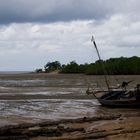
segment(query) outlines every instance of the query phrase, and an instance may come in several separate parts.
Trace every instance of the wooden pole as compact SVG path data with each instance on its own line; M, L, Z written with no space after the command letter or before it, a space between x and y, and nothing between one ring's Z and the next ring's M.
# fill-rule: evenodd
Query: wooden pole
M108 91L110 91L109 84L107 78L106 74L107 76L107 72L105 70L104 63L103 65L102 60L100 56L99 51L96 44L94 37L92 35L91 43L92 41L94 45L99 59L102 66L103 71L105 79L106 84L108 89Z

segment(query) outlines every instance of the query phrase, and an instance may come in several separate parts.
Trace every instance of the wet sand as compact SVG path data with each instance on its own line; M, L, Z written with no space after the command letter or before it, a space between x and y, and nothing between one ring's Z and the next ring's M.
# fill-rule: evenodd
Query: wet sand
M104 85L103 76L86 76L82 75L44 74L18 74L0 75L0 131L0 139L14 139L51 140L79 140L86 139L117 140L139 140L140 134L140 109L119 109L102 107L98 102L93 96L87 96L85 93L87 87L87 83L91 83L91 86L97 86L98 80L102 82L100 83L106 88ZM117 80L113 81L114 75L110 77L112 85L116 85L117 81L130 80L134 80L134 82L128 87L131 88L140 81L140 75L136 76L114 76Z
M123 117L120 113L119 115L105 115L96 117L92 117L88 118L88 117L73 119L65 119L57 121L48 121L37 123L32 124L30 123L26 123L14 126L9 126L1 127L0 130L0 139L20 139L29 140L27 139L36 140L86 140L90 139L113 140L111 139L120 140L139 140L140 132L140 125L139 120L140 114L134 115L136 116L130 115L123 115Z

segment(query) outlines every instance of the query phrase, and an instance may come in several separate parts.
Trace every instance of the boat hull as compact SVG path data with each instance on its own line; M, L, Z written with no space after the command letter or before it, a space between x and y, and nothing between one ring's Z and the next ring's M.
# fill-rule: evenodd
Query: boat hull
M104 106L112 107L121 108L140 108L140 101L138 100L110 100L98 99L99 103Z
M110 107L123 108L140 108L140 99L138 99L134 96L130 97L132 98L126 97L128 98L121 96L125 93L122 91L114 91L109 93L105 92L98 92L94 94L94 95L101 105Z

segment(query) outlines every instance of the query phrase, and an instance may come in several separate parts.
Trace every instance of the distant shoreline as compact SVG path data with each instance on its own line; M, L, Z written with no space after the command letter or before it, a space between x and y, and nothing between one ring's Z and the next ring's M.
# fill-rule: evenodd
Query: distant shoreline
M23 73L27 74L30 73L36 73L32 71L0 71L0 74L25 74Z

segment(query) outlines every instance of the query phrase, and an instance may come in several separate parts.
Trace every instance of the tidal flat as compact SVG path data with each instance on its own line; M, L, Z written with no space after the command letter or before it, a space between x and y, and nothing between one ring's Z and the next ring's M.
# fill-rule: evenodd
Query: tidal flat
M24 73L22 74L0 74L0 138L7 138L5 137L20 139L34 139L32 140L41 139L70 139L100 139L104 140L105 138L118 140L121 139L129 139L138 140L140 136L140 109L129 109L110 108L102 107L95 98L91 95L86 95L86 90L88 86L97 89L106 89L106 87L103 76L98 76L92 75L88 76L81 74L66 74L28 73ZM140 83L140 75L119 75L117 76L109 76L109 81L111 86L116 86L123 81L134 81L127 87L133 89L137 83Z

